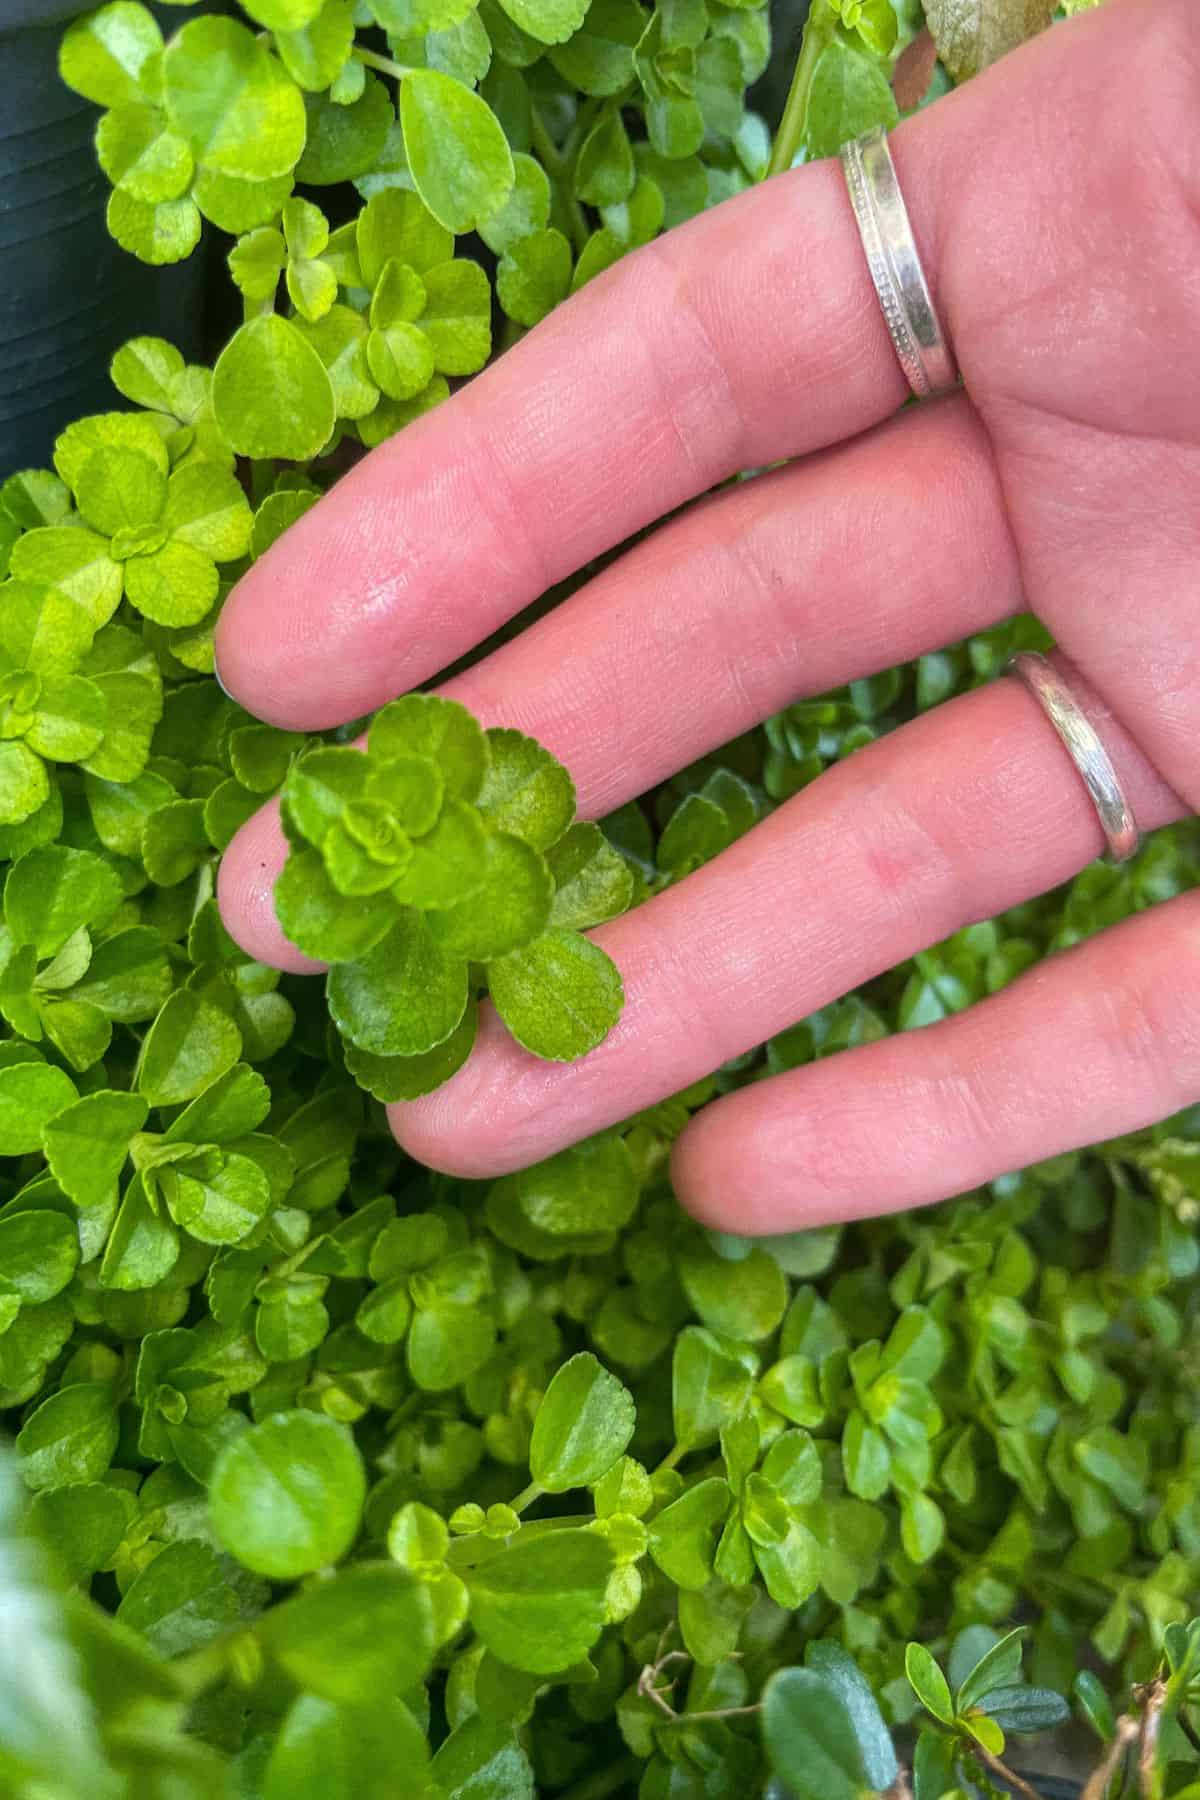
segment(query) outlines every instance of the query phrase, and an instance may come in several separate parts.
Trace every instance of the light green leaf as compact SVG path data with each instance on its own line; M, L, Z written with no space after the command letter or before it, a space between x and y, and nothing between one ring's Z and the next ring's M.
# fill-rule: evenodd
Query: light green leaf
M196 459L176 470L169 479L162 522L176 541L185 543L218 563L244 556L250 547L252 516L242 488L233 473L215 464Z
M497 295L506 314L518 323L533 327L564 299L571 288L572 258L570 243L556 228L535 232L513 244L503 255L497 273Z
M431 1610L425 1584L395 1563L359 1563L329 1580L316 1583L269 1614L260 1629L270 1654L300 1686L334 1701L360 1701L368 1694L411 1691L428 1673L434 1648ZM256 1453L271 1480L287 1474L288 1497L302 1509L304 1525L313 1526L306 1476L318 1474L341 1522L349 1520L348 1499L356 1501L355 1524L363 1495L361 1465L349 1437L342 1433L340 1447L332 1434L339 1429L313 1415L294 1413L276 1416L267 1426L286 1421L291 1428L306 1419L331 1428L318 1436L310 1432L304 1442L305 1460L287 1472L276 1456L267 1464L264 1445ZM332 1494L329 1482L335 1450L355 1456L352 1495ZM329 1549L327 1531L321 1532L324 1561L333 1563L342 1551ZM303 1549L309 1566L317 1546L304 1538ZM312 1454L314 1445L321 1455L318 1463Z
M551 926L534 943L489 965L489 985L493 1002L510 1031L526 1049L547 1059L565 1061L582 1055L602 1042L620 1015L623 999L622 981L614 964L599 947L577 934Z
M109 234L122 248L142 261L155 266L169 265L186 259L199 242L202 230L201 213L194 199L189 196L153 203L138 198L124 188L113 188L106 209L106 224Z
M480 891L486 871L486 836L475 808L460 800L447 800L431 831L413 842L412 855L400 867L391 893L402 905L431 910L455 907Z
M503 956L537 938L547 925L551 903L551 881L544 859L525 842L504 832L487 836L484 846L484 875L482 887L468 899L431 915L430 928L445 950L469 961L482 962Z
M356 229L356 244L363 284L373 290L378 284L389 261L393 260L411 269L419 276L451 259L454 253L454 234L436 219L417 194L407 190L386 189L369 199L358 218Z
M58 1184L78 1206L102 1208L115 1201L117 1182L126 1159L131 1138L142 1128L148 1112L147 1103L138 1095L102 1090L85 1096L60 1112L44 1127L43 1140L47 1162Z
M79 1240L73 1221L57 1212L30 1209L0 1216L0 1293L15 1293L23 1304L38 1305L51 1299L68 1285L79 1261ZM0 1088L4 1077L15 1070L0 1071ZM38 1065L23 1065L32 1069Z
M180 1656L213 1640L238 1622L243 1614L243 1596L230 1578L229 1568L209 1545L195 1539L168 1543L134 1580L124 1594L115 1614L119 1621L142 1634L156 1652L165 1657Z
M430 759L440 770L448 796L473 801L479 794L488 765L490 743L473 716L458 703L435 696L412 693L383 707L369 727L368 748L371 756L387 762L405 755Z
M199 211L222 230L237 235L270 223L276 218L292 187L292 176L287 174L263 180L249 180L201 166L197 171L192 190L192 196Z
M431 1050L449 1038L462 1019L468 1000L467 963L445 952L436 941L425 918L415 910L405 908L386 937L360 959L336 964L328 976L327 995L330 1012L339 1030L359 1047L379 1056L417 1056Z
M108 1468L117 1447L118 1427L115 1390L106 1383L82 1383L66 1386L43 1401L29 1417L16 1438L17 1464L26 1485L35 1490L51 1489L99 1479Z
M354 1703L337 1703L303 1692L292 1704L280 1724L264 1777L263 1800L395 1800L395 1769L403 1768L406 1781L421 1782L428 1759L428 1744L407 1707L393 1693L373 1692L368 1703L356 1695Z
M731 1501L730 1488L725 1480L715 1476L706 1478L686 1490L656 1516L650 1530L650 1552L655 1562L671 1582L680 1588L698 1590L706 1587L713 1577L713 1561L718 1533L729 1512Z
M535 741L512 729L490 729L486 734L490 760L477 803L493 829L509 832L545 852L564 834L574 817L575 787L564 767Z
M32 750L51 760L65 762L83 762L99 745L104 734L106 707L102 691L84 677L72 675L46 676L42 681L32 720L24 740Z
M597 824L577 821L547 853L547 861L555 886L549 922L564 928L582 930L596 925L621 914L631 902L634 881L628 863L607 841Z
M316 351L330 379L337 417L358 420L371 413L380 398L379 389L370 378L366 358L367 328L361 315L348 306L335 305L316 323L301 321L298 328Z
M424 278L425 302L418 326L430 342L435 370L448 375L468 375L483 367L491 351L491 293L486 274L478 264L461 259L440 264L427 271Z
M18 825L36 813L51 797L50 783L44 765L34 752L18 741L0 741L0 826Z
M177 1104L194 1098L237 1061L242 1044L237 1026L227 1014L192 990L179 990L165 1003L143 1041L137 1074L137 1089L152 1106Z
M122 105L102 115L96 131L96 156L112 184L142 203L152 204L177 200L186 193L193 176L194 162L187 142L168 128L165 117L158 107L130 104Z
M550 213L550 188L548 176L537 161L529 155L517 153L514 157L514 185L504 206L480 224L479 234L487 245L499 255L510 249L522 239L547 226Z
M154 811L146 820L141 836L141 857L149 878L163 888L176 885L191 875L211 854L205 824L205 804L199 800L175 800Z
M305 462L321 450L333 430L335 414L332 384L317 351L293 323L274 314L255 318L242 325L221 352L214 371L213 405L219 427L237 453L257 459L274 458Z
M301 88L314 92L328 88L348 60L354 36L353 8L349 0L325 0L318 13L300 28L276 30L275 48L287 71Z
M635 1429L636 1409L630 1392L589 1353L583 1351L558 1367L535 1415L530 1451L530 1470L535 1482L548 1492L562 1493L572 1488L589 1486L602 1478L625 1451Z
M95 631L109 620L121 597L122 577L119 565L112 560L105 539L88 530L64 526L47 526L27 532L15 543L9 564L13 576L59 590L85 612Z
M203 1243L218 1245L233 1244L248 1236L264 1217L271 1203L271 1187L263 1170L249 1157L230 1153L221 1155L218 1166L210 1170L203 1156L158 1171L157 1180L169 1212L177 1224Z
M163 56L163 100L173 129L190 144L197 161L218 174L254 181L289 175L304 149L306 124L302 95L277 62L246 26L228 17L213 15L191 19L174 35Z
M125 586L128 599L144 616L161 625L175 627L193 625L204 619L217 597L219 583L216 569L211 559L185 541L171 539L151 553L131 556L125 566Z
M911 1642L906 1646L905 1667L908 1680L919 1700L934 1717L944 1724L951 1725L954 1719L954 1706L948 1684L938 1663L923 1645Z
M115 0L74 23L65 34L59 52L59 70L65 84L102 107L114 107L147 97L143 85L163 47L162 33L148 9L132 0Z
M132 1506L131 1498L103 1482L84 1482L43 1490L34 1496L29 1515L31 1523L68 1581L86 1584L95 1572L109 1567L124 1535Z
M633 189L635 176L632 148L619 109L607 109L581 144L575 168L575 191L578 198L598 207L615 205L627 199Z
M343 1049L347 1069L359 1084L376 1098L386 1103L413 1100L439 1087L463 1066L474 1044L478 1022L478 1006L470 1000L460 1023L444 1042L423 1055L411 1057L378 1057L344 1038Z
M405 78L400 89L400 116L409 166L418 193L435 218L452 233L464 234L504 205L514 182L512 157L502 127L484 100L451 77L433 70L417 70Z
M309 1411L283 1411L257 1424L229 1443L219 1454L210 1479L209 1502L212 1524L221 1542L244 1566L276 1580L293 1580L338 1561L350 1547L358 1531L366 1489L362 1459L349 1432L329 1418Z
M368 954L385 936L397 919L397 905L389 891L358 897L343 896L332 884L319 850L307 848L291 852L273 889L276 917L289 940L308 957L335 964L349 963Z
M889 129L898 122L899 113L888 79L878 60L856 51L836 38L822 52L813 74L806 120L806 147L810 160L835 155L843 144L879 124Z
M4 887L4 913L16 944L33 944L40 957L54 956L79 928L102 924L110 918L123 898L116 870L102 857L89 851L51 845L34 849L10 867Z
M407 1339L407 1362L410 1375L418 1387L425 1391L444 1392L468 1380L487 1362L495 1346L496 1327L491 1315L477 1304L444 1303L416 1311Z
M600 1536L578 1528L524 1541L520 1539L469 1571L470 1620L481 1641L505 1664L537 1674L552 1674L566 1669L586 1655L599 1636L604 1622L604 1595L611 1567L609 1547Z
M499 0L504 10L517 26L540 43L552 45L561 45L571 38L583 23L588 11L588 0Z
M634 50L646 27L647 16L636 0L593 0L577 30L549 51L549 60L567 83L590 95L604 97L621 93L634 78Z
M399 323L385 329L373 328L368 335L366 349L367 366L371 377L380 390L394 400L407 400L422 392L435 370L432 347L421 331L413 324Z

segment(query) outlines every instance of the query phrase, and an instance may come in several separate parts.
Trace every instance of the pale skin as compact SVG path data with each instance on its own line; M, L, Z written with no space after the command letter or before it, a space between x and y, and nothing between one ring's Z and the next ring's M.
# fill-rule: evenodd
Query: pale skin
M562 308L454 398L370 455L241 580L217 633L221 679L249 711L289 729L332 727L434 677L556 581L745 467L788 466L700 502L643 540L557 610L439 690L544 742L575 774L583 816L599 817L791 702L952 642L1028 607L1049 626L1146 830L1200 809L1200 7L1192 0L1116 0L1045 35L893 133L893 152L927 273L964 377L965 392L895 415L907 392L874 296L836 161L782 174L628 258ZM927 945L1069 879L1104 848L1094 808L1034 698L1006 678L945 704L834 767L710 865L595 935L625 975L626 1012L604 1045L575 1065L538 1062L488 1016L466 1067L434 1095L389 1111L400 1144L429 1165L479 1179L530 1164L670 1094ZM705 1222L746 1233L779 1231L934 1201L1067 1149L1140 1127L1200 1099L1200 893L1189 893L1054 957L964 1014L753 1085L702 1110L676 1144L671 1172L680 1200ZM223 860L220 897L229 931L254 957L290 970L316 970L282 939L270 892L285 852L275 809L244 826Z

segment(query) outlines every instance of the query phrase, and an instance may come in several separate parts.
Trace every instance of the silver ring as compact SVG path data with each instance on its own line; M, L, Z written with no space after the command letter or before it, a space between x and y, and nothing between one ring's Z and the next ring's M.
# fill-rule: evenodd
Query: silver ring
M1114 766L1100 738L1063 677L1042 654L1025 651L1013 657L1005 670L1019 678L1040 704L1068 752L1091 797L1107 841L1110 856L1115 863L1124 863L1136 853L1141 835L1132 810Z
M884 128L878 127L841 147L840 158L870 272L899 362L915 396L928 399L957 386L957 370L928 288Z

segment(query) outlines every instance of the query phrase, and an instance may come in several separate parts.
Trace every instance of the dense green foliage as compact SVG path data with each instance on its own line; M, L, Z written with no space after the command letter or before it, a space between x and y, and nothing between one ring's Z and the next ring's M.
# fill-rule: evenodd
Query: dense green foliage
M598 826L576 822L570 777L531 741L418 695L315 743L252 721L211 680L213 626L228 587L366 446L401 428L489 357L495 304L511 337L628 249L762 174L769 137L744 99L769 47L764 10L720 0L323 0L258 0L250 17L192 16L169 41L135 0L117 0L66 34L63 75L106 109L97 134L115 236L152 261L187 255L207 223L223 232L246 317L209 371L145 336L116 355L112 380L130 408L71 426L53 461L0 487L0 1016L0 1417L15 1446L0 1476L0 1792L25 1800L528 1800L529 1795L737 1800L767 1788L805 1800L953 1800L990 1791L1017 1738L1074 1720L1108 1770L1092 1793L1196 1797L1200 1509L1194 1391L1200 1328L1200 1114L1000 1180L936 1211L753 1243L705 1232L678 1211L665 1176L671 1142L711 1095L963 1009L1060 947L1198 882L1200 833L1193 822L1159 834L1128 868L1092 867L1066 888L924 953L622 1128L490 1185L429 1174L395 1148L379 1101L428 1091L466 1057L485 989L519 1040L549 1058L585 1053L616 1017L620 978L582 931L700 867L830 764L1041 641L1028 619L785 712ZM775 156L786 162L897 114L888 76L921 20L910 0L817 0ZM288 935L332 966L327 988L253 963L224 932L213 900L215 865L239 824L278 793L292 849L275 898Z

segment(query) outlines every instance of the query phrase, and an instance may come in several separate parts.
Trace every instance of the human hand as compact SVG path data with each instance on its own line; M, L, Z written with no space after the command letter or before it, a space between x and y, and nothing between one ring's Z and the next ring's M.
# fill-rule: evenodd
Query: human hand
M924 264L967 391L893 417L907 390L882 319L836 161L784 174L646 247L594 282L453 399L374 452L242 579L217 633L222 681L251 712L291 729L329 728L433 677L556 581L741 469L803 459L705 500L632 549L558 609L443 687L484 720L531 732L572 769L584 816L599 817L794 700L904 661L1031 607L1061 645L1144 829L1200 806L1200 500L1200 15L1192 0L1122 0L1046 35L893 133L893 150ZM595 935L622 968L628 1001L618 1028L581 1063L550 1066L526 1054L491 1016L465 1069L429 1098L389 1109L396 1136L416 1158L473 1177L524 1166L654 1103L929 944L1070 878L1103 847L1094 807L1042 711L1021 684L1007 679L947 703L831 769L710 865ZM777 1231L938 1199L1062 1150L1141 1126L1200 1098L1200 895L1191 893L1057 956L967 1012L740 1090L701 1111L674 1150L675 1191L703 1220L743 1232ZM244 826L221 865L221 900L228 929L253 956L288 969L314 969L281 938L271 892L285 850L274 808Z

